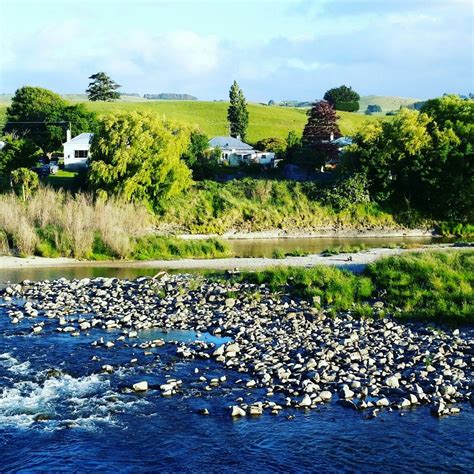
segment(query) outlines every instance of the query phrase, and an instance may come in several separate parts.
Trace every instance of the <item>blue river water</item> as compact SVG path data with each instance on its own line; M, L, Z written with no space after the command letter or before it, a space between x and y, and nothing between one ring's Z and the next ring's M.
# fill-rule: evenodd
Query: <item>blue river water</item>
M99 337L116 338L117 334L94 329L89 336L76 337L50 329L46 320L43 333L31 335L32 320L26 319L16 325L10 324L5 307L0 306L0 471L63 471L86 472L98 470L108 472L339 472L343 471L398 472L472 472L474 468L474 409L464 404L460 415L439 419L432 417L426 407L403 411L382 412L376 419L366 419L365 415L332 403L310 412L292 409L275 416L268 414L258 417L232 420L228 410L238 396L247 395L261 401L263 395L257 391L248 395L248 389L236 387L235 382L242 374L221 367L212 361L198 360L184 361L176 357L176 341L192 341L198 338L219 344L226 340L187 331L141 333L137 341L161 338L167 341L166 346L150 349L148 354L139 347L92 348L91 343ZM183 392L165 399L153 386L165 383L170 377L183 380ZM199 377L219 377L225 374L228 379L218 387L206 392ZM126 389L140 380L147 380L152 389L142 395ZM116 368L112 374L102 373L104 363ZM198 412L205 407L211 413L205 417ZM275 401L282 402L275 394Z

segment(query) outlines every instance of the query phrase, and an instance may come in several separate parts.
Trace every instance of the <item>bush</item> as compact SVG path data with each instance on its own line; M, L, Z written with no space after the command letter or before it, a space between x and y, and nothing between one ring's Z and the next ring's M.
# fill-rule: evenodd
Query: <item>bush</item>
M353 101L355 102L345 102L337 101L334 106L335 109L340 111L355 112L359 110L359 102Z

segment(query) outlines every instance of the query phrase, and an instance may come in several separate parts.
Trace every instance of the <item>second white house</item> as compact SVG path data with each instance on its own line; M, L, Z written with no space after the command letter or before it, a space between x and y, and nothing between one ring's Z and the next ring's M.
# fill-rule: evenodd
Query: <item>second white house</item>
M271 152L264 152L256 150L250 145L242 141L238 138L227 136L219 136L211 139L209 142L210 149L214 149L218 148L221 152L221 156L220 161L231 166L238 166L242 164L259 164L265 166L274 166L275 162L275 153Z

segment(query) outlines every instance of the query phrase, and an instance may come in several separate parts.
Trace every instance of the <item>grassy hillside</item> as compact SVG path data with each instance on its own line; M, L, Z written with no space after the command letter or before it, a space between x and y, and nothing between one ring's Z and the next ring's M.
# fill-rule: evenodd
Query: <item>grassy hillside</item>
M128 100L114 103L96 102L84 102L89 109L95 111L100 115L113 112L139 110L149 110L181 122L196 126L210 136L223 135L228 134L227 115L228 104L224 102L186 101L148 101L132 102ZM250 121L248 135L248 141L254 142L266 137L278 137L285 138L291 129L301 134L306 122L305 110L287 107L271 107L255 104L249 104ZM343 135L349 135L354 133L368 121L376 120L376 118L354 113L338 112L340 119L339 124ZM4 125L7 103L0 103L0 126Z
M406 98L394 96L383 96L370 95L366 96L362 96L359 101L360 107L359 112L364 113L368 105L379 105L381 108L383 113L394 110L398 110L402 106L407 106L411 105L415 102L419 101L419 99L411 98Z

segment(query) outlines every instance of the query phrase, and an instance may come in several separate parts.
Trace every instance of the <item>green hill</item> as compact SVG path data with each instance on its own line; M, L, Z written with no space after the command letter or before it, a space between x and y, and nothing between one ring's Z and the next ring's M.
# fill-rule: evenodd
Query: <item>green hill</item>
M100 115L115 112L123 112L135 110L147 110L155 112L164 116L199 128L209 136L224 135L228 134L227 115L228 102L180 101L172 101L168 100L158 101L145 100L132 102L127 100L116 102L84 102L88 109L95 111ZM285 138L290 130L294 130L298 133L302 133L306 120L306 110L288 107L271 107L255 104L249 104L248 108L250 117L247 141L254 142L267 137L278 137ZM344 112L337 112L340 117L339 124L343 135L349 135L354 133L366 123L377 118L360 114ZM8 103L0 103L0 126L4 125L6 108Z
M359 113L364 113L368 105L379 105L381 108L383 113L394 110L398 110L402 106L409 106L421 99L410 98L406 98L394 96L383 96L370 95L366 96L361 96L359 103L360 104Z

